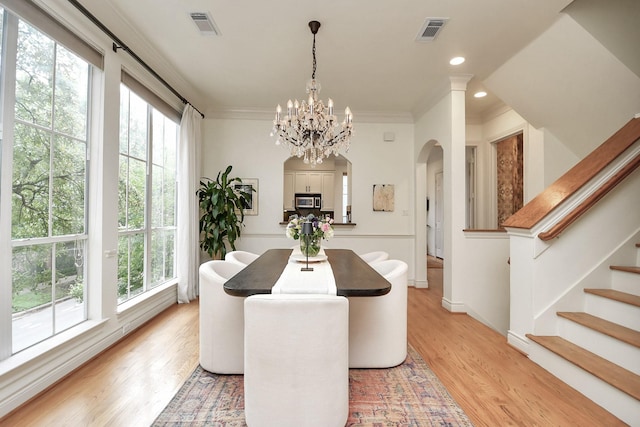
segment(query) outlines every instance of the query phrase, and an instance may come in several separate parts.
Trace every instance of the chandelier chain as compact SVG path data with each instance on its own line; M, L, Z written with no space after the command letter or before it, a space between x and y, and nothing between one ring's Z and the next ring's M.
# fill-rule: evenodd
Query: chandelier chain
M295 100L295 104L291 99L287 103L286 112L282 110L281 105L277 106L271 136L277 136L276 145L282 145L290 150L291 156L303 157L304 163L309 163L313 166L323 163L323 158L338 154L339 151L348 151L353 130L352 125L353 116L348 106L345 110L344 120L341 124L334 112L333 100L329 99L327 106L316 96L320 90L320 84L315 80L317 67L316 52L316 33L320 26L319 21L310 21L309 26L313 35L312 56L312 77L307 86L308 100Z
M313 36L313 46L312 48L313 64L312 79L315 80L316 69L317 65L316 56L316 37L314 33Z

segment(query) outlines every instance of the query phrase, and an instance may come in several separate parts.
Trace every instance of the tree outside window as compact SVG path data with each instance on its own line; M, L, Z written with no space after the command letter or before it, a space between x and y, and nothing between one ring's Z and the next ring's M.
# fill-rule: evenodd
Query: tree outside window
M18 40L14 45L7 44L6 49L15 50L15 94L4 95L5 107L11 104L14 112L12 149L11 240L12 332L14 353L86 320L85 264L85 242L87 238L87 217L88 99L91 65L24 21L18 20L18 26L3 26L2 34L17 28L17 37L7 37L6 40ZM14 64L2 64L3 69Z
M158 111L126 86L121 84L119 194L118 289L118 303L125 302L175 277L176 187L176 152L178 125Z

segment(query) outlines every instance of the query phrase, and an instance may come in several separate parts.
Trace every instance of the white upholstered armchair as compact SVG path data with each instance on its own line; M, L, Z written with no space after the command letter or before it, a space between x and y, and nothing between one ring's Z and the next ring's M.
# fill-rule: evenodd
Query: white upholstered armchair
M271 426L286 427L343 427L347 421L349 405L348 366L348 302L346 297L316 294L263 294L248 297L245 301L245 374L244 378L246 423L251 427Z
M224 283L244 268L244 265L220 260L213 260L202 264L199 269L200 285L200 312L199 316L200 364L202 368L208 371L221 374L242 374L244 369L244 298L228 295L223 288Z
M225 256L225 260L231 262L241 264L245 266L249 264L259 257L259 255L251 252L245 251L236 250L236 251L227 252Z
M374 297L349 297L349 368L384 368L399 365L405 360L407 353L407 275L408 267L405 262L398 260L385 260L370 265L391 283L391 291L386 295Z
M383 251L374 251L363 254L358 255L366 262L370 264L377 262L384 261L388 259L389 258L389 254L387 252Z

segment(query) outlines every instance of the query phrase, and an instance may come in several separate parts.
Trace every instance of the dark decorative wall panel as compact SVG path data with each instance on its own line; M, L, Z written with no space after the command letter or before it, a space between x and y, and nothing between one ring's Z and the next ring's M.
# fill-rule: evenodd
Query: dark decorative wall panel
M497 196L498 218L498 226L500 226L507 218L520 209L523 205L523 140L522 133L500 141L496 144L497 150Z

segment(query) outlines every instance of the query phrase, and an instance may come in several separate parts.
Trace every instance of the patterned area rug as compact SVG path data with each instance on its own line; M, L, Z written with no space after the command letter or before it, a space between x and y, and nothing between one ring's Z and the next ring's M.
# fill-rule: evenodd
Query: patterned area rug
M448 426L472 426L471 422L417 352L409 345L408 357L402 365L388 369L350 369L349 374L350 399L347 426ZM153 426L231 426L246 426L244 419L243 375L218 375L209 373L198 366L194 372L155 421Z

